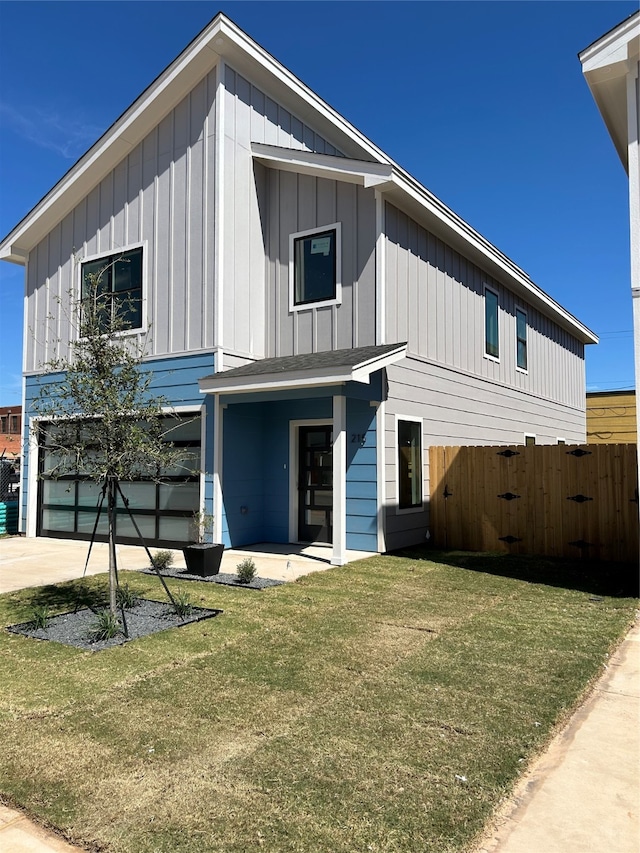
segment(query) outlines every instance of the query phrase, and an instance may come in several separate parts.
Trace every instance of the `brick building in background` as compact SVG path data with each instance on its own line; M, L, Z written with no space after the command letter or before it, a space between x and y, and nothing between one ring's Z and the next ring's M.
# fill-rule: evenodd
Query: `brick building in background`
M0 408L0 456L12 462L19 461L21 450L22 416L22 406L5 406Z

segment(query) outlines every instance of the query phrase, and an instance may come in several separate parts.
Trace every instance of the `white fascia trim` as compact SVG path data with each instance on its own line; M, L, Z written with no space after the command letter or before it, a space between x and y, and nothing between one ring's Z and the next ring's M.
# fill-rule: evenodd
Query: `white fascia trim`
M257 381L246 383L235 383L227 386L216 383L214 387L209 387L200 379L200 393L226 394L247 393L258 391L266 391L282 390L339 385L343 384L351 380L351 373L339 375L329 375L325 377L314 376L310 378L268 380L263 382Z
M640 12L637 12L579 53L578 57L583 67L583 73L587 73L595 69L626 61L634 52L629 49L634 39L640 38ZM638 54L637 43L635 53Z
M600 341L595 334L536 285L517 265L490 243L421 185L407 174L401 174L394 170L393 183L440 221L498 267L510 279L517 282L526 292L530 294L547 309L551 319L561 320L561 324L569 328L572 334L584 343L596 344Z
M407 344L403 344L390 353L372 358L340 373L334 373L332 368L314 371L313 376L306 375L308 371L301 372L297 371L283 374L264 374L246 382L232 378L228 380L229 384L225 384L225 377L216 375L207 380L207 378L199 380L200 393L229 394L290 389L341 385L351 381L355 381L364 384L369 384L371 374L406 357Z
M361 133L220 12L214 20L111 127L103 136L0 244L0 257L22 264L18 252L26 252L64 217L79 199L83 197L137 144L149 124L158 122L175 104L179 96L211 70L220 57L233 57L238 47L265 72L270 74L313 111L330 123L375 161L392 167L393 175L390 185L395 184L454 232L460 235L540 301L584 343L598 343L596 336L543 292L511 261L393 161ZM19 245L21 239L58 201L61 209L42 224L42 234L37 233L24 245ZM161 95L167 96L162 109L150 110ZM85 182L74 188L81 176L85 176ZM68 192L72 198L63 201ZM225 36L232 46L227 46Z
M219 58L211 44L221 28L222 20L218 15L191 43L144 91L132 105L127 109L10 233L0 244L0 258L20 264L33 246L47 233L125 157L130 153L145 135L165 117L191 87L195 85L214 67ZM42 227L42 233L22 244L25 234L42 219L46 219ZM52 209L56 204L61 208L54 214Z
M390 183L392 176L392 165L387 163L377 163L346 158L340 156L323 154L258 143L251 143L251 150L253 158L267 167L285 171L359 184L367 188Z

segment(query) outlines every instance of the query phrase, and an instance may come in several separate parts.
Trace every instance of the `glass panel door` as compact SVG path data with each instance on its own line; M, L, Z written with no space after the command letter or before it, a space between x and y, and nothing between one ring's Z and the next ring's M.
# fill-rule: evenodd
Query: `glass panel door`
M298 539L304 542L332 543L333 477L332 449L332 427L328 425L299 427L298 512Z

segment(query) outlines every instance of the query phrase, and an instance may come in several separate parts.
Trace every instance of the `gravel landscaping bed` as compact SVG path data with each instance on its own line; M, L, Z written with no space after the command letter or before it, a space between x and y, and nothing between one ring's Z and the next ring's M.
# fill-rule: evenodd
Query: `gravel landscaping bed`
M284 584L286 581L256 577L249 583L241 583L236 574L224 573L219 573L215 575L203 576L192 574L183 569L168 569L160 571L162 576L183 580L189 580L209 582L257 590L263 589ZM158 576L157 573L152 569L142 569L142 573Z
M180 617L172 610L171 603L139 598L138 604L125 612L129 636L127 639L122 632L108 640L92 641L91 636L98 615L92 609L85 608L50 617L47 628L36 628L32 621L7 626L8 631L41 640L48 640L76 647L81 649L95 651L121 645L126 642L165 630L204 620L220 614L222 610L203 608L194 606L188 616Z

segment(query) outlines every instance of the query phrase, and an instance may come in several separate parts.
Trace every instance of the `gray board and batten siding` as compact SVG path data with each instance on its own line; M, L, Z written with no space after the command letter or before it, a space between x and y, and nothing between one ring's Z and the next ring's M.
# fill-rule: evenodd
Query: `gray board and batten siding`
M212 70L30 253L27 278L27 328L34 332L26 337L26 372L34 372L54 356L67 356L65 341L72 339L67 310L59 310L57 300L68 305L68 291L79 292L79 265L86 258L110 254L135 245L143 245L143 296L145 303L143 322L149 357L211 350L214 345L213 288L215 258L213 245L215 188L214 183L216 69ZM56 315L55 329L48 328L47 315ZM59 352L55 340L61 341Z
M424 542L429 525L429 447L443 445L522 444L526 433L534 434L538 444L555 444L560 436L571 444L585 441L585 401L584 345L530 305L515 298L512 292L389 203L385 205L386 338L408 340L407 359L387 368L388 395L385 407L385 505L386 547L390 550L407 544ZM424 505L422 511L397 512L397 417L420 418L422 422L422 452ZM499 293L500 361L484 358L484 283ZM528 371L516 370L515 307L526 310Z
M218 68L214 67L28 255L25 372L38 372L49 359L68 356L67 343L74 335L69 323L69 293L78 293L80 265L84 259L112 254L137 245L143 245L144 283L144 331L148 325L147 352L150 357L209 351L217 345L214 300L215 253L216 97ZM267 169L252 162L250 143L254 141L335 154L341 152L231 69L226 67L223 162L224 250L224 348L252 358L269 356L265 336L265 239L262 226L267 212L259 207L266 197Z
M372 309L375 302L375 202L372 190L365 201L352 185L269 169L253 160L251 143L263 143L286 148L340 156L342 152L229 66L225 67L225 88L223 174L225 182L222 223L225 254L223 279L224 297L224 351L256 358L295 354L374 343L372 334L360 339L353 333L355 313ZM343 279L347 286L342 306L328 306L289 313L289 234L341 221L343 228ZM362 279L361 294L352 282L360 271ZM361 231L370 224L370 233Z
M385 206L386 240L386 338L408 342L409 353L493 382L498 386L510 387L583 412L585 399L584 344L524 301L516 298L512 292L388 202ZM485 357L484 328L484 283L499 294L499 329L500 351L499 362ZM517 308L526 311L528 370L524 372L516 368L516 332L515 313Z

